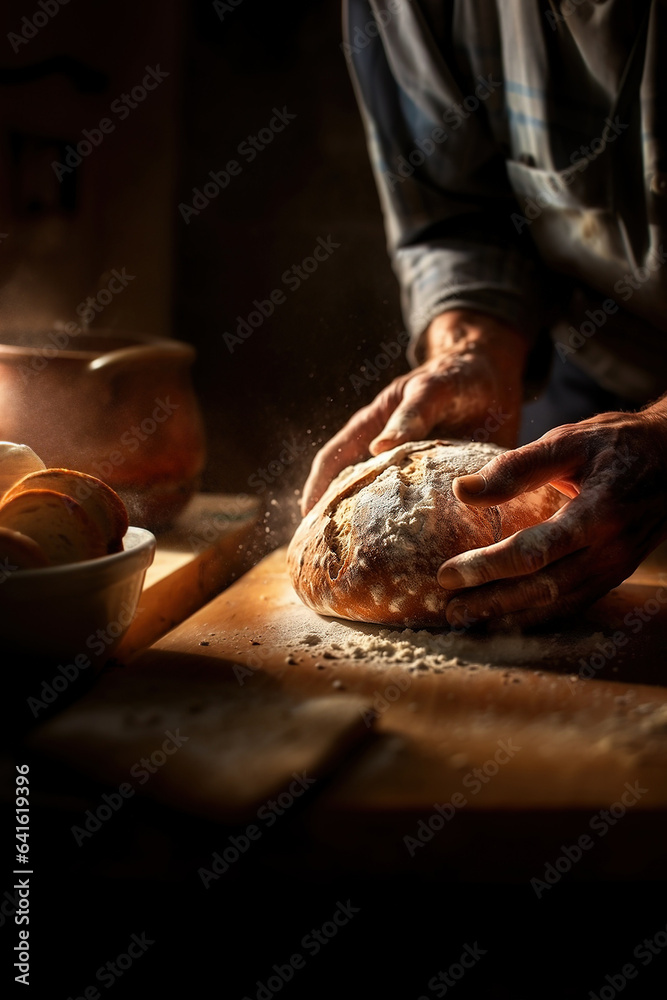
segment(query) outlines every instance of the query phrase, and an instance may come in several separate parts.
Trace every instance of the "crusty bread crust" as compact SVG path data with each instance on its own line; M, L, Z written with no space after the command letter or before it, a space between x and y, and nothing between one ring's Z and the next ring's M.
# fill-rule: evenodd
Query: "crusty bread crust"
M461 552L485 546L551 517L566 499L549 485L497 507L473 508L458 502L452 492L453 478L475 472L505 449L492 444L440 441L410 442L342 471L298 527L288 549L288 569L295 590L306 605L321 614L360 621L408 627L435 627L446 624L445 608L452 593L438 586L436 572L443 561Z

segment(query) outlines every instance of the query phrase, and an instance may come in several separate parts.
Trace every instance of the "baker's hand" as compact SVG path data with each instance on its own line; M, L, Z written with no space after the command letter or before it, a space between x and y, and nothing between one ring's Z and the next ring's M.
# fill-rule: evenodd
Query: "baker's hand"
M447 435L464 439L489 440L507 446L515 445L521 409L521 378L528 348L527 340L512 328L486 315L459 310L452 310L436 317L425 334L425 363L396 379L383 389L372 403L358 411L346 424L316 455L303 493L302 514L308 512L340 471L350 465L409 441Z
M555 428L535 442L495 458L474 475L459 477L452 486L457 499L471 506L492 506L550 483L571 499L545 523L524 529L496 544L457 555L443 564L437 578L443 587L460 591L447 604L447 621L454 626L471 624L473 620L502 618L506 624L525 626L572 613L586 607L627 578L649 552L667 536L667 397L638 413L607 413L576 423Z

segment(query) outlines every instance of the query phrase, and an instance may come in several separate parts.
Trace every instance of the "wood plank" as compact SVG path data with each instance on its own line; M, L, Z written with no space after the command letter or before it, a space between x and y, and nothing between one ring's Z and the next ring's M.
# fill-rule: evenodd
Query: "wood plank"
M648 789L637 808L667 807L667 776L664 765L667 742L667 693L663 652L667 633L667 601L659 583L624 585L562 631L523 637L398 632L317 616L301 604L286 578L284 550L278 550L153 648L176 655L197 650L216 661L223 657L248 665L248 687L266 674L279 679L284 688L310 698L345 692L372 701L379 707L376 729L388 737L354 764L328 800L344 810L427 808L474 784L473 768L493 769L500 740L520 748L468 801L475 808L587 808L616 802L626 782L640 781ZM420 657L428 669L412 669L413 661L393 662L381 651L382 643L402 641L413 651L435 636L447 654L441 665L430 654ZM354 651L374 636L378 650Z
M114 784L126 779L134 762L158 749L166 731L180 726L189 743L137 791L211 818L248 815L296 771L330 770L352 745L360 750L320 803L330 816L432 810L458 792L466 797L466 813L494 810L571 810L607 807L638 781L643 791L633 811L667 807L667 692L664 669L667 599L656 584L626 584L565 629L528 636L455 635L446 630L415 633L323 618L303 607L285 576L285 550L278 550L131 663L102 677L91 693L33 733L31 746ZM375 729L381 736L367 744L363 739ZM592 670L592 680L578 675Z
M182 810L217 821L236 822L251 819L261 805L283 792L287 794L296 778L320 780L351 746L369 736L362 715L367 703L355 697L306 699L284 690L278 678L267 673L250 686L239 683L232 664L193 654L150 651L130 667L113 669L101 677L94 690L30 734L25 745L116 788L126 782L137 792Z
M158 534L155 558L147 572L136 616L114 656L125 663L139 651L146 648L208 601L252 564L251 546L259 519L260 505L258 498L236 495L199 493L194 496L169 530Z

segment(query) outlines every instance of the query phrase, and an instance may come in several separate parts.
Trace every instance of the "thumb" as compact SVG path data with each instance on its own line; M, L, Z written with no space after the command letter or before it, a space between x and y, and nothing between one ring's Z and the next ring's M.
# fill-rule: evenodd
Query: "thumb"
M411 403L403 402L394 412L381 432L370 442L369 451L373 456L407 442L425 439L432 427L429 423L415 406Z
M541 439L506 453L491 460L475 474L459 477L453 481L453 492L458 500L468 505L485 507L500 504L526 492L531 492L548 483L567 481L577 469L578 464L573 455L568 454L565 447L555 447L555 442ZM575 495L577 491L567 490L568 494Z
M426 378L422 376L409 379L404 385L402 399L386 422L384 429L370 442L369 451L374 455L407 442L426 439L438 421L442 417L444 384L442 379Z

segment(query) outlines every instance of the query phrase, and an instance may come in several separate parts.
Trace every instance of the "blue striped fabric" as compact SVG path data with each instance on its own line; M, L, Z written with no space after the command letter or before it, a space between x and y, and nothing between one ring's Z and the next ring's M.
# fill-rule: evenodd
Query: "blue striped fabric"
M404 315L413 339L412 361L420 360L420 336L434 316L450 308L470 307L494 314L534 339L550 328L561 357L570 357L609 390L643 401L667 389L667 251L663 254L667 216L667 117L667 70L658 42L667 36L667 4L662 0L383 0L344 0L344 49L361 111L385 221L388 248L401 288Z

